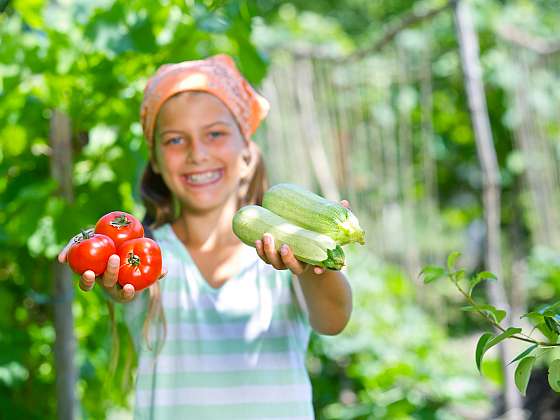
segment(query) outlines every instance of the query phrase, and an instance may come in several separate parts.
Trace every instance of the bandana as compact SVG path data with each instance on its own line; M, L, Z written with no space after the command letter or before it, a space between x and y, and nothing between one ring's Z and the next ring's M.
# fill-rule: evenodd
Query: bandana
M236 119L244 138L249 139L269 111L269 102L256 92L239 72L232 58L221 53L203 60L187 61L175 64L167 64L160 67L155 74L147 83L141 108L141 124L150 149L153 145L154 131L158 112L165 101L175 94L186 91L203 91L214 95L224 103Z

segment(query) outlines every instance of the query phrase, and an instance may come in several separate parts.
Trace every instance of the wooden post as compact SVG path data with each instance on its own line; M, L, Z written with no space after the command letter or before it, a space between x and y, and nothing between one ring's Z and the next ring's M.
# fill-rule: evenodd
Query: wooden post
M54 323L56 335L55 344L56 389L57 403L57 415L59 420L70 420L77 417L77 402L75 396L76 368L74 362L75 345L74 328L74 322L72 310L73 292L72 274L69 268L55 261L53 265L54 285ZM69 201L73 201L72 180L72 153L70 119L63 113L55 109L51 118L50 133L50 140L52 152L51 159L51 176L58 181L60 187L59 194Z
M296 61L297 70L298 74L295 76L297 87L296 93L299 104L302 138L303 143L306 147L314 172L322 193L327 199L337 201L341 198L335 180L329 167L329 161L323 144L321 141L321 132L317 120L317 109L313 92L313 67L310 59L301 59Z
M459 49L470 113L475 135L478 157L481 167L483 178L483 191L484 213L486 228L486 263L489 270L496 274L500 281L488 282L489 299L492 305L507 310L511 314L504 289L501 276L500 211L501 213L499 168L491 131L481 71L478 40L474 25L467 1L459 0L455 2L454 13ZM523 419L521 398L515 387L514 378L514 365L506 366L515 356L507 340L500 344L500 352L504 377L504 405L507 418L511 420ZM509 324L512 320L509 318L504 321Z

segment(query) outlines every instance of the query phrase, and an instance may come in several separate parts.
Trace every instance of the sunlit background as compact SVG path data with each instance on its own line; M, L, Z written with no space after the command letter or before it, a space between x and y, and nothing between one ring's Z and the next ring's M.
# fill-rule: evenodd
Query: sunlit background
M444 0L234 0L228 1L0 0L0 413L0 419L46 419L51 418L130 419L135 360L124 326L119 323L120 357L116 375L109 375L112 335L106 299L99 290L86 295L77 288L77 280L54 260L66 240L108 211L119 209L143 216L137 185L147 157L138 114L145 82L159 65L225 52L233 56L243 73L272 104L270 115L254 138L262 147L272 183L292 181L332 199L348 199L367 232L367 246L347 247L348 272L355 299L353 318L344 333L336 337L312 337L307 362L313 385L317 419L413 419L560 418L560 401L548 384L547 367L555 352L537 358L525 399L505 381L499 353L491 349L478 373L474 352L479 335L492 329L479 315L462 310L464 299L445 278L425 286L418 274L428 264L444 264L450 251L462 252L457 264L468 272L491 269L500 275L493 289L480 285L474 296L482 303L493 299L492 290L502 297L513 322L531 332L531 325L519 315L555 300L560 288L560 5L557 0L460 0L463 14ZM472 123L475 112L490 124L490 145L497 162L494 172L502 199L495 224L500 247L487 247L488 202L484 201L487 160ZM482 108L469 108L466 72L470 66L479 69L485 100ZM471 17L474 39L460 45L461 29ZM489 255L494 252L502 258L498 268L489 266ZM528 347L519 342L508 344L514 356ZM461 60L461 52L473 46L476 59ZM75 346L56 347L56 336Z

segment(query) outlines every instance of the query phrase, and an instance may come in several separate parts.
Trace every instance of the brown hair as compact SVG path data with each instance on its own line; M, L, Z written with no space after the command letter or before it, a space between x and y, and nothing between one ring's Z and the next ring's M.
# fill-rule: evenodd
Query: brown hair
M171 223L176 219L175 200L161 176L154 171L150 161L144 171L140 185L141 197L146 209L144 224L152 229L157 228L167 223ZM237 208L251 204L261 205L264 193L268 187L268 182L265 165L259 147L253 141L247 140L250 153L249 162L249 175L240 181ZM161 298L159 282L149 287L149 301L148 310L143 327L143 336L149 348L151 349L149 334L152 321L157 320L162 327L162 344L166 336L166 323Z

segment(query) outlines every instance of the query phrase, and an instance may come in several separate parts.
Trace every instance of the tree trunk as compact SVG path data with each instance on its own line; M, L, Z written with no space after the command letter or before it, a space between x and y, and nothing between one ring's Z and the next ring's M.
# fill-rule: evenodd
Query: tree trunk
M501 282L488 282L489 299L494 306L506 309L511 314L504 289L501 277L500 212L500 190L499 169L492 137L482 78L477 35L474 26L468 3L464 0L460 0L455 3L454 13L461 60L470 113L475 135L478 156L481 166L483 178L483 197L487 239L486 256L486 262L488 269L497 275ZM506 362L513 359L514 355L507 340L500 344L500 352L504 376L504 400L506 419L523 419L521 398L515 387L514 380L514 365L506 366ZM511 319L504 320L509 324Z
M72 274L69 268L54 261L53 265L54 285L54 323L56 335L55 344L56 387L58 419L63 420L74 419L77 415L77 402L75 396L76 368L74 362L75 345L74 330L74 322L72 310L73 292ZM59 111L55 110L51 118L50 135L50 140L52 152L51 161L51 176L58 181L60 187L59 194L69 201L73 201L72 182L72 155L70 121L68 117Z

